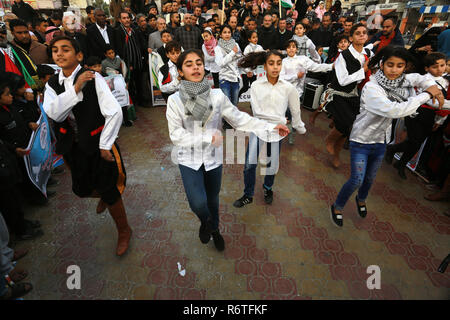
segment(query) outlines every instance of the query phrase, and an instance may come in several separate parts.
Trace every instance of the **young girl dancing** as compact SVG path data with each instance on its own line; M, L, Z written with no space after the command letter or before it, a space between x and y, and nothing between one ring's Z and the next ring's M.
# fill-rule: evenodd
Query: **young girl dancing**
M282 68L282 63L283 55L277 50L265 52L252 53L242 59L240 63L240 67L245 68L254 68L259 65L263 65L266 72L266 76L260 78L253 83L250 90L252 112L255 117L266 120L272 123L286 123L286 119L285 115L288 107L292 115L292 126L303 135L306 131L305 126L301 119L300 112L300 104L298 92L292 84L280 78L280 72ZM270 160L270 165L266 172L263 185L264 199L267 204L271 204L273 200L273 193L272 188L279 163L279 149L281 145L281 140L269 141L260 136L251 133L247 150L244 171L244 195L233 203L234 207L241 207L252 202L254 193L256 175L257 159L261 148L264 142L272 142L267 147L267 156Z
M416 73L410 74L404 74L406 66L412 60L407 50L402 47L395 47L389 46L382 49L370 62L370 67L375 67L381 60L380 68L370 79L363 89L361 95L361 103L360 112L356 117L350 136L351 172L351 176L341 189L335 202L331 207L331 221L339 227L343 227L343 208L354 191L358 188L358 193L355 199L359 214L363 219L367 214L366 199L377 172L382 162L386 148L386 144L390 139L391 133L392 119L408 116L415 113L419 107L430 99L438 99L440 107L445 102L441 91L432 80ZM424 92L416 96L414 87L421 88Z
M179 91L171 95L168 99L166 115L168 122L170 138L177 148L171 153L177 157L173 160L178 162L183 182L190 207L200 220L201 224L199 232L199 236L202 243L208 243L212 235L216 249L222 251L225 247L225 243L219 231L219 194L221 185L223 153L222 144L223 138L220 131L223 116L234 128L244 131L252 132L267 138L280 139L279 135L286 136L289 132L282 119L276 124L254 118L244 112L240 112L219 89L211 89L205 77L204 62L201 51L192 49L181 54L177 62L178 71L181 78ZM278 134L272 130L277 130Z

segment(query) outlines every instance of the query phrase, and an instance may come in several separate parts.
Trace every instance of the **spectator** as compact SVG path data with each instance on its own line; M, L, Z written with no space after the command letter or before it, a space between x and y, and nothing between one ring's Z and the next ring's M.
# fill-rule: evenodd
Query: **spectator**
M312 40L315 45L318 46L328 47L330 46L332 41L333 41L333 34L331 30L331 17L329 13L325 13L325 14L322 19L321 26L317 29L313 29L307 33L308 37Z
M149 8L148 11L149 16L151 14L152 14L156 16L158 16L159 12L158 13L158 9L156 5L157 4L150 4L148 8Z
M322 20L323 16L326 11L326 10L325 6L324 1L320 1L318 6L316 7L315 11L318 19Z
M88 58L89 54L88 50L87 39L86 35L80 32L77 32L77 27L80 28L80 27L79 23L77 26L76 18L75 16L72 12L68 11L70 12L65 12L63 18L63 24L64 34L69 37L75 39L78 43L80 47L83 54L84 62Z
M258 29L258 44L262 46L264 50L271 49L276 49L278 46L278 37L277 32L272 24L272 18L271 14L266 14L264 17L263 21L263 25Z
M341 1L337 0L334 4L328 11L331 13L332 21L337 21L340 16L341 16L342 10L342 6Z
M203 40L201 36L201 31L197 28L192 25L191 14L186 13L185 16L185 25L177 29L174 39L182 46L184 50L193 49L201 49L202 43L203 45Z
M63 34L63 32L58 28L54 26L50 26L46 28L45 37L45 44L48 45L50 45L49 44L53 38L64 35Z
M256 21L257 26L261 26L263 21L263 17L260 13L260 9L257 5L253 5L252 7L252 11L250 17Z
M166 29L173 35L174 35L176 31L180 26L180 21L181 23L180 16L180 15L181 14L172 12L170 15L170 22L167 26Z
M220 23L223 23L225 20L225 14L223 10L219 9L219 0L213 0L211 5L211 9L207 11L207 14L217 14L219 18ZM185 49L187 49L186 47Z
M114 50L111 45L106 45L105 48L105 58L101 63L102 69L102 73L105 74L109 75L120 74L125 78L126 76L127 70L125 62L117 56Z
M282 50L284 50L286 46L287 41L291 39L293 35L293 32L286 29L286 19L282 17L279 21L278 25L277 34L278 41L278 45L277 49Z
M44 19L42 18L38 18L34 20L33 25L34 29L34 33L38 40L38 42L44 44L45 42L45 33L48 26L48 22Z
M339 36L344 35L348 37L350 37L350 31L353 25L353 20L351 17L347 17L344 23L342 31L338 31L334 33L332 44L331 42L330 48L328 54L330 57L336 56L338 49L338 42Z
M106 45L110 45L114 48L116 47L114 33L114 29L106 23L106 17L105 12L101 9L94 9L94 15L96 23L88 27L86 31L87 37L87 41L90 52L97 54L101 52L105 52Z
M240 41L240 32L239 32L237 24L238 24L238 21L236 16L230 16L229 21L228 19L228 24L232 29L232 37L238 44Z
M46 46L38 42L31 39L27 26L25 22L21 20L10 20L10 29L14 38L14 39L11 43L16 50L16 53L24 58L30 57L32 63L28 61L27 65L32 68L27 68L27 71L33 69L31 73L36 76L36 64L41 64L49 62ZM21 59L23 64L24 61Z
M95 8L92 6L87 6L86 9L87 19L85 25L86 29L87 28L91 25L94 25L96 23L95 14L94 15Z
M148 44L148 52L150 53L154 50L158 50L163 44L161 40L161 32L166 29L166 24L164 19L160 17L159 17L156 22L157 30L151 34L150 33Z
M63 14L61 11L54 11L50 18L49 25L49 26L53 26L57 28L61 27L62 26L62 22Z
M157 17L154 15L153 14L149 14L147 18L148 24L149 35L154 32L157 31ZM148 44L148 42L146 45L147 48Z
M200 15L202 14L202 10L200 6L196 6L193 11L193 14L196 18L197 16L197 25L199 26L203 26L203 24L207 21Z
M305 14L304 18L306 18L310 21L312 21L312 19L317 18L317 14L316 13L313 9L312 5L308 5L307 10Z
M446 54L447 57L450 57L450 30L448 27L447 29L440 33L438 37L438 51Z
M171 33L167 30L163 30L161 33L161 40L163 43L163 44L157 51L161 59L162 60L158 62L158 65L159 67L167 63L169 59L166 54L166 52L165 48L167 44L173 40L173 37Z
M253 1L251 0L245 0L245 4L238 12L238 23L241 25L243 25L246 17L251 16L252 11L252 7Z
M241 30L239 47L241 48L241 53L249 43L248 38L248 33L257 30L257 25L256 20L250 17L249 19L248 17L248 25Z
M36 18L38 18L38 15L36 11L28 4L23 2L23 0L14 0L14 4L12 6L12 13L13 13L20 19L26 22L31 22Z
M396 23L395 18L391 17L387 17L383 22L383 30L375 35L371 38L370 43L373 43L377 41L381 41L374 49L375 53L379 52L383 48L389 45L393 45L404 46L404 41L400 30L396 27Z

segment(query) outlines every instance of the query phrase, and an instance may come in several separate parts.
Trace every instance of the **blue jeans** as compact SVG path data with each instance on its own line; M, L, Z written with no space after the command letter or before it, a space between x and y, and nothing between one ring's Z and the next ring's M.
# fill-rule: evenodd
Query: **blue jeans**
M196 214L202 223L206 223L209 222L212 230L217 230L219 226L219 194L221 186L222 170L222 166L212 170L206 171L203 164L197 171L183 165L179 165L183 183L191 210Z
M358 199L361 201L365 201L367 197L372 184L376 176L378 170L382 163L387 145L383 143L369 144L363 144L351 141L350 140L351 166L351 176L341 189L334 204L335 208L342 211L346 203L355 190L358 189Z
M256 179L256 171L259 154L261 148L265 142L255 136L257 135L251 134L246 152L245 164L244 169L244 185L245 183L244 194L248 197L253 197ZM272 173L274 174L266 174L264 180L264 187L269 190L271 190L274 183L275 175L278 169L280 152L281 148L281 144L282 140L278 141L280 142L267 143L267 157L270 161L267 165L268 172ZM277 148L278 146L278 150L272 154L272 148Z
M226 80L220 80L219 82L220 88L223 92L229 99L233 105L237 106L238 105L239 95L239 82L230 82Z

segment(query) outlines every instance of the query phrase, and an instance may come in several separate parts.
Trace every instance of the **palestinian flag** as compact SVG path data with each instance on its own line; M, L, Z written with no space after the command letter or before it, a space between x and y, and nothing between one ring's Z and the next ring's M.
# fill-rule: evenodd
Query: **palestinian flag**
M285 8L292 8L294 5L291 0L282 0L281 2L281 6Z

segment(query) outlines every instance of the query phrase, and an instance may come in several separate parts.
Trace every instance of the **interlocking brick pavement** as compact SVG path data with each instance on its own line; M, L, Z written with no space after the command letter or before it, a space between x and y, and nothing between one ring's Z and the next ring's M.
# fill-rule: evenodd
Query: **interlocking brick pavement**
M401 181L391 167L382 165L367 201L369 214L364 220L357 215L354 200L350 200L344 212L344 226L341 230L331 224L328 211L340 188L350 175L349 151L342 151L342 167L336 170L330 166L323 141L328 129L327 120L319 117L315 127L307 126L308 132L305 136L297 135L294 147L286 143L282 146L280 169L275 181L273 205L264 205L261 187L263 178L258 174L254 202L239 210L231 205L243 192L243 164L224 165L220 209L221 222L220 227L226 243L226 251L218 253L212 242L204 246L198 239L199 221L189 208L178 168L170 159L171 146L165 116L165 108L138 109L135 126L120 129L119 143L127 170L127 187L124 193L124 201L133 231L133 238L129 252L121 258L114 256L117 236L114 224L108 213L95 214L96 201L92 199L79 199L71 193L70 177L67 172L57 178L62 181L56 188L57 194L46 207L26 207L27 217L41 219L45 235L33 241L18 243L17 248L27 247L32 250L18 265L30 271L29 280L36 287L25 299L186 299L190 300L215 299L450 299L450 269L443 275L436 271L440 262L450 251L450 219L441 214L449 203L425 201L422 196L427 192L415 176L409 173L407 182ZM81 290L67 290L67 266L74 264L80 266L82 274ZM381 290L369 290L366 285L368 265L378 265L381 269ZM184 277L179 274L177 262L187 271ZM303 110L302 116L305 123L310 114ZM249 106L240 107L248 112Z

